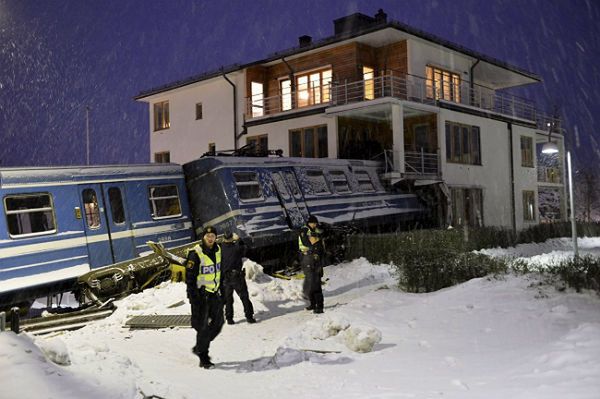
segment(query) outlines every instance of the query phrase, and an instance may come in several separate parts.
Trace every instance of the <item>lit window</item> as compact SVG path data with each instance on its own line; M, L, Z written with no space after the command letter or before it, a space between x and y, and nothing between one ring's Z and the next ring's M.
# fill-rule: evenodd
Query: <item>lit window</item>
M291 80L289 79L285 79L280 82L281 100L281 110L286 111L292 109L292 101Z
M101 226L100 215L100 210L97 197L95 190L91 189L84 189L82 192L82 196L87 224L90 229L97 229Z
M456 102L460 102L460 89L461 79L459 74L443 70L435 67L427 66L426 71L427 82L426 85L428 98L442 99Z
M56 232L56 228L54 216L54 211L52 199L49 194L26 194L28 195L8 196L5 197L4 202L8 231L11 238L15 238L21 236L25 236L37 234L50 234Z
M264 115L264 103L263 84L256 82L251 82L252 113L252 117L258 117Z
M169 101L162 101L164 102L154 103L154 131L162 130L170 128L169 109Z
M371 100L375 98L374 87L374 69L369 67L363 66L364 94L365 100Z

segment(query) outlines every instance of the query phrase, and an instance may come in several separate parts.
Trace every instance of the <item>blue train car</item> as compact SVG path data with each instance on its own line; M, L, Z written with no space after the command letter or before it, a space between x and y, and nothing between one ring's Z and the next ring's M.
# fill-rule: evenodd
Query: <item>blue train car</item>
M0 223L0 305L4 307L30 301L34 298L66 291L74 287L77 277L94 269L135 258L149 250L145 243L149 240L162 242L168 248L192 242L193 232L184 178L180 165L147 165L87 167L31 168L14 168L0 169L0 197L2 201Z
M379 162L357 160L260 157L204 157L183 165L195 228L200 231L205 225L215 225L220 231L229 230L234 231L252 247L262 253L256 257L264 261L267 256L292 259L297 249L292 243L297 239L297 232L311 214L317 216L320 221L331 226L351 226L366 232L375 229L379 231L394 230L425 218L426 209L415 194L389 192L383 187L378 176ZM288 253L281 253L281 248L288 248Z

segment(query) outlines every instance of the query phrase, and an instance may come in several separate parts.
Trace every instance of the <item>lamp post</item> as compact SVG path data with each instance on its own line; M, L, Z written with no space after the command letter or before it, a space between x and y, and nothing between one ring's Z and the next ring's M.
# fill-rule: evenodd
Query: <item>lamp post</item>
M574 202L573 187L572 168L570 151L567 150L566 153L567 157L568 181L569 193L570 213L572 233L572 237L574 257L578 258L579 255L578 252L577 233L576 228L575 207ZM543 145L541 152L545 154L555 154L559 152L557 144L551 141L551 132L552 128L551 125L548 133L549 141ZM559 128L564 132L566 133L566 130L563 128Z

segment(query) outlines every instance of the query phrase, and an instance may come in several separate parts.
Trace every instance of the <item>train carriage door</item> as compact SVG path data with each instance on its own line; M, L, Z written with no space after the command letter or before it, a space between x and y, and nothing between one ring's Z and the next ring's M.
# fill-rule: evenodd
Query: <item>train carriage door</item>
M114 263L108 227L106 220L104 202L102 196L102 188L100 184L90 184L88 185L80 185L79 189L81 204L81 214L85 231L88 251L90 268L95 268Z
M274 183L274 189L283 208L289 228L296 229L303 226L305 218L302 211L302 207L298 203L297 199L299 194L301 195L298 188L297 192L293 187L289 187L284 177L284 173L291 173L288 171L284 172L272 172L271 176ZM301 205L304 205L302 200ZM306 211L305 206L304 207L304 211Z
M106 183L102 184L103 196L106 206L105 216L109 232L110 240L112 246L114 263L130 259L136 257L134 242L131 227L131 222L126 202L126 189L123 183Z

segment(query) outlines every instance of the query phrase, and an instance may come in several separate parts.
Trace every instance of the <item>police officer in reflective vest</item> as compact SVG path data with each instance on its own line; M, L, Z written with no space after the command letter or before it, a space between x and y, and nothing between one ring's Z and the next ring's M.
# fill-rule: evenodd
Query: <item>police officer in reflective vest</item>
M215 243L217 233L214 227L208 225L203 232L201 245L197 245L188 250L186 262L186 277L187 293L191 306L191 317L192 327L197 331L196 344L192 350L200 358L200 367L209 368L214 366L209 356L209 349L210 343L220 332L224 323L223 304L220 293L221 269L221 251L219 245Z
M310 304L305 309L311 310L315 313L323 313L323 302L324 302L321 284L321 278L323 275L323 258L325 254L325 249L323 241L323 230L319 227L317 218L311 215L307 221L307 225L301 228L298 240L299 248L301 255L301 264L305 277L303 286L303 290L305 297Z
M224 235L221 245L222 257L222 288L225 301L225 313L227 324L235 324L233 319L234 313L233 305L234 301L233 292L236 292L242 302L245 316L248 323L256 323L254 316L253 306L250 300L243 267L243 257L246 257L246 247L237 234L227 231Z

